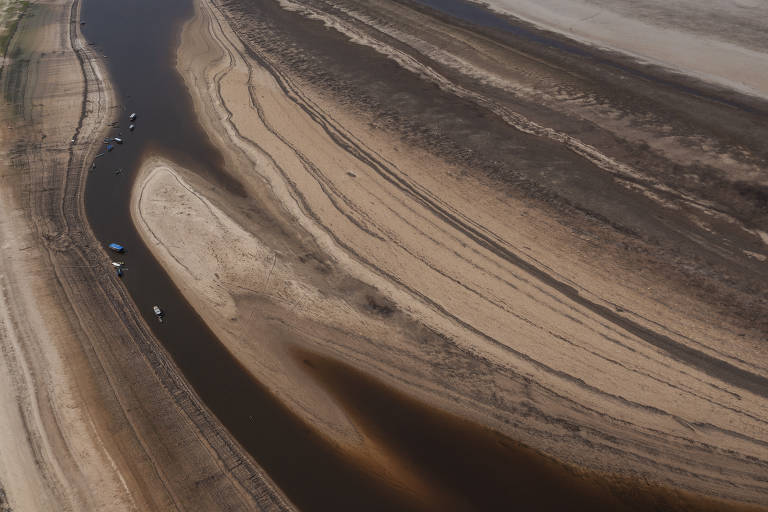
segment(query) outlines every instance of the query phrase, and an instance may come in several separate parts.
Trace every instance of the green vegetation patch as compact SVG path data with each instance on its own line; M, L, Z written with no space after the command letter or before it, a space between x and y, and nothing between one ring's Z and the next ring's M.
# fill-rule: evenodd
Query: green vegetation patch
M16 32L20 20L27 10L30 5L29 0L22 0L16 1L12 0L7 3L2 16L2 28L0 34L0 53L5 57L11 40Z

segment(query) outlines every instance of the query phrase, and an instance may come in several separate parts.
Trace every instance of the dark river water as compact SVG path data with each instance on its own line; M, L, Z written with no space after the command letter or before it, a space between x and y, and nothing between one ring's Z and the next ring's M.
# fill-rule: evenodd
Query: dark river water
M340 363L300 354L310 371L317 371L317 379L385 446L399 455L414 473L424 475L440 497L431 501L394 488L388 480L348 461L274 399L220 344L152 257L132 225L129 212L130 186L143 156L154 153L165 156L238 194L240 188L220 168L222 160L196 121L187 89L175 70L174 61L181 24L193 15L192 0L84 0L82 14L84 36L106 60L111 81L117 92L119 126L112 130L112 136L122 135L126 142L97 160L87 182L86 203L88 218L99 240L105 244L114 241L126 246L126 253L118 257L128 265L122 281L152 328L203 401L297 506L304 510L510 510L519 506L523 510L615 510L612 501L591 484L579 483L551 464L498 435L405 398ZM160 325L152 314L152 304L160 304L167 313L166 322ZM128 114L137 112L136 131L128 133Z

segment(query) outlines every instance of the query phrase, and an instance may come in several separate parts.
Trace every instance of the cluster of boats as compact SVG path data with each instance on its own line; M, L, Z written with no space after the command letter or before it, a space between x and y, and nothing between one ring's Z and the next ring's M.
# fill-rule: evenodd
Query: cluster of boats
M120 145L124 143L124 139L121 131L116 137L104 137L103 142L106 146L106 151L98 154L95 158L99 158L103 156L107 153L112 152L115 148L115 144ZM135 128L135 121L137 117L137 113L131 113L129 116L130 123L128 129L132 132ZM96 168L96 162L95 159L91 167L94 169ZM117 126L118 122L114 122L111 126ZM74 144L76 139L74 137L71 142Z
M125 262L121 261L112 261L112 266L116 269L117 277L122 277L126 269ZM112 138L105 138L104 141L107 146L107 151L111 151L115 147L110 144L113 142L119 144L123 144L123 139L120 137L114 137ZM115 242L108 243L108 248L112 251L118 254L122 254L126 251L122 245ZM153 312L158 321L162 323L165 315L164 311L157 305L153 305ZM133 131L136 126L132 123L136 120L137 114L133 112L129 117L130 123L129 130Z

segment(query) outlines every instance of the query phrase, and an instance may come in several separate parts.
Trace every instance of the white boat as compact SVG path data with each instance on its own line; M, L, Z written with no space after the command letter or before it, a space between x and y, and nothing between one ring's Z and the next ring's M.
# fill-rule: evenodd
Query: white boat
M130 121L134 121L136 119L137 115L136 113L132 113L131 115L130 113L129 119Z
M160 307L154 304L153 309L154 313L160 322L164 321L163 320L164 313Z

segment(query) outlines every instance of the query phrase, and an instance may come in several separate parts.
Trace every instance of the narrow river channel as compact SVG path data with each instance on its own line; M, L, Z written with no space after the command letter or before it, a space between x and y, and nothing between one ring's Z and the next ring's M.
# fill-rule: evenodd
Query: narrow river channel
M128 4L115 0L85 0L82 7L83 32L88 42L105 59L112 84L117 93L119 126L112 130L113 137L121 133L126 142L99 159L87 182L86 208L89 221L98 239L106 244L115 240L126 247L126 253L119 258L127 262L123 282L147 321L203 401L296 505L303 510L388 510L414 508L396 492L340 457L310 429L295 418L246 372L215 337L183 297L140 239L131 221L129 207L131 185L143 156L150 153L161 154L226 186L237 188L220 169L221 157L211 145L195 117L190 98L174 66L175 54L181 25L193 14L192 0L134 0ZM160 325L153 316L152 304L161 304L167 314L167 321ZM135 131L128 132L128 116L132 111L138 114Z

